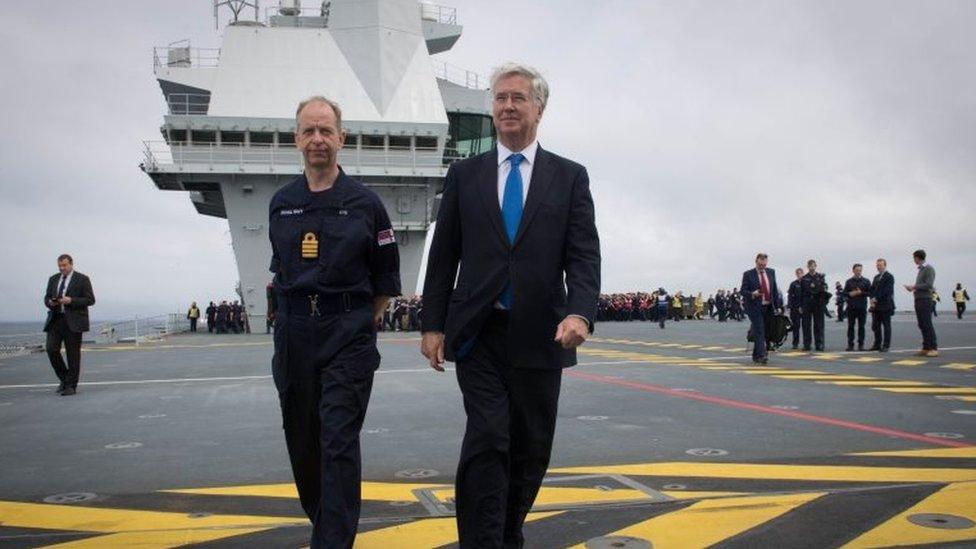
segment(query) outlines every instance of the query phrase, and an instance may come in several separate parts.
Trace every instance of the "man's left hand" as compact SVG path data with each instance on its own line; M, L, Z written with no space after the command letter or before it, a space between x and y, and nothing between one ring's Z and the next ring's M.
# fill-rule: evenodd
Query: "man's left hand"
M568 316L558 324L554 340L559 342L564 349L571 349L576 347L584 342L589 332L588 324L584 319L574 316Z
M71 304L72 302L72 298L67 296L65 296L61 298L61 304L66 305Z

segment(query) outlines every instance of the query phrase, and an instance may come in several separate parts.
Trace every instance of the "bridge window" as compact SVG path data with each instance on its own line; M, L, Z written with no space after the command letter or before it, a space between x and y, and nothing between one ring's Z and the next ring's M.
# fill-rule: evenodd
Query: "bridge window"
M364 149L383 149L385 146L385 136L381 135L362 135L362 145Z
M244 144L245 140L245 132L231 131L221 131L221 144Z
M346 149L357 149L359 142L359 135L353 134L347 134L345 140L343 148Z
M250 132L250 142L253 146L255 144L262 145L267 145L273 143L274 136L274 132Z
M438 140L436 136L415 136L415 148L418 150L436 150L438 145Z
M207 130L191 130L191 139L193 144L209 144L216 143L216 132Z
M411 136L389 136L389 150L410 150L411 144Z

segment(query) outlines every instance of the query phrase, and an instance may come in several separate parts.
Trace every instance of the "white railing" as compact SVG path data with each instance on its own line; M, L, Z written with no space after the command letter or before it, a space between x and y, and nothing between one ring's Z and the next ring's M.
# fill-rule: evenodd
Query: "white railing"
M302 158L298 150L292 145L281 146L270 144L168 144L164 141L145 141L143 168L149 172L159 171L161 167L173 167L180 169L186 166L215 168L222 167L265 166L272 169L279 168L294 170L302 165ZM358 148L347 148L340 151L339 162L346 167L428 168L443 166L443 157L437 149L392 149L362 146Z
M455 25L458 25L457 9L452 7L438 5L420 2L421 19L439 23Z
M474 72L458 67L436 59L431 59L433 69L435 77L446 80L450 82L470 89L481 90L487 89L488 85L487 79Z
M182 68L215 67L219 64L220 48L192 48L188 46L153 47L153 60L154 74L158 74L159 70L163 68Z
M137 317L127 320L101 324L95 331L95 343L138 343L159 339L165 336L189 331L189 321L184 313L171 313L147 317Z

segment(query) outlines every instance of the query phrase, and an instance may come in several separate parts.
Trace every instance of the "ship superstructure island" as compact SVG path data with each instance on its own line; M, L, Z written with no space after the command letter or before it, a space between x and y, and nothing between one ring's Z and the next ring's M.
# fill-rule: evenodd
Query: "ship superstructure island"
M340 103L347 138L338 160L344 170L376 191L389 212L400 248L404 294L415 292L428 228L435 217L437 200L450 162L489 150L494 145L487 83L474 73L453 67L431 56L451 49L462 33L456 9L412 0L338 0L305 7L299 1L283 1L263 12L255 1L215 0L215 18L223 7L233 12L218 49L196 49L185 42L154 48L154 71L167 105L160 141L147 141L142 168L160 190L187 191L198 213L227 219L237 263L241 296L255 325L265 314L265 288L269 281L268 201L276 190L302 172L302 157L294 147L295 109L300 100L321 94ZM244 19L242 14L253 12L254 19Z

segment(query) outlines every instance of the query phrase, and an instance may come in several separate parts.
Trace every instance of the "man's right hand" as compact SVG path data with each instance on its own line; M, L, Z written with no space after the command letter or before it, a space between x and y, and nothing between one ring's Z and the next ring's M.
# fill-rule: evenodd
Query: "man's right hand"
M440 372L444 371L443 362L444 364L444 334L440 332L424 332L422 335L421 352L429 361L430 368Z

